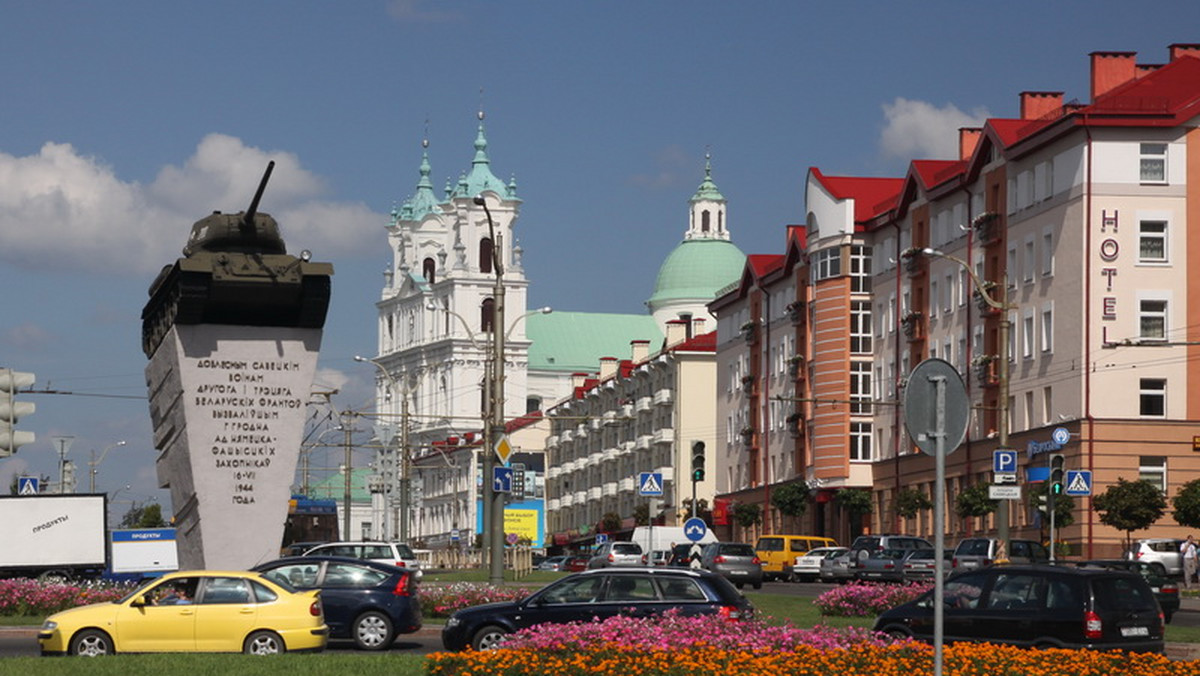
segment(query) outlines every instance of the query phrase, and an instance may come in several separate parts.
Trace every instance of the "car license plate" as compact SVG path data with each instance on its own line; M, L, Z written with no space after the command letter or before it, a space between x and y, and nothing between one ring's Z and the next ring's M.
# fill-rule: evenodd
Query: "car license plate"
M1124 637L1149 636L1149 631L1148 627L1140 626L1135 627L1121 627L1121 635Z
M735 570L730 572L733 575L747 575L749 571Z

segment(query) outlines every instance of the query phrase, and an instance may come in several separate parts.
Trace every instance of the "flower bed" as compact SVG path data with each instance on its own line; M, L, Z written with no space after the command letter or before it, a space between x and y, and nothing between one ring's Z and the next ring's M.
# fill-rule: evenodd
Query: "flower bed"
M33 579L14 578L12 579L0 579L0 615L9 616L26 616L47 615L73 607L96 603L108 602L123 598L132 588L128 586L97 582L67 584L57 583L43 583Z
M446 617L460 609L480 604L518 600L528 595L530 591L519 588L509 588L473 583L456 583L443 586L422 586L420 590L421 607L425 618Z
M821 594L814 602L823 615L843 617L874 617L885 611L912 600L933 588L932 583L884 584L854 582Z
M727 676L731 674L786 674L790 676L828 676L832 674L870 674L874 676L906 676L933 672L933 647L910 641L887 646L869 644L831 650L805 645L790 651L731 650L705 646L677 649L630 649L615 643L582 650L523 650L505 649L487 652L436 653L426 658L427 673L431 676L470 674L517 676L549 674L564 675L679 676ZM1068 675L1121 674L1131 676L1171 676L1195 673L1195 662L1173 662L1162 656L1110 652L1057 650L1034 651L988 644L953 644L944 649L943 675L948 676L1015 675L1041 674Z

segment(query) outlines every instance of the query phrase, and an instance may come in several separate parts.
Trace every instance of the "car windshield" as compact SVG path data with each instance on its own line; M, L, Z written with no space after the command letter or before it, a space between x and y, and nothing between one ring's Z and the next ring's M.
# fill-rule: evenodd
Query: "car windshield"
M397 555L398 554L401 559L415 559L416 557L412 549L407 544L396 544L395 546Z
M887 549L875 552L870 555L870 558L881 559L893 559L902 558L905 554L905 550L897 549Z
M956 555L988 556L989 541L984 539L977 539L975 540L966 540L960 543L956 551Z
M1108 610L1121 611L1143 611L1157 608L1156 602L1151 592L1144 582L1138 579L1124 576L1094 578L1092 586L1097 607Z
M622 544L618 543L613 545L612 550L614 554L631 555L641 554L641 547L635 543L630 543Z
M742 544L744 545L722 545L719 550L719 554L724 556L753 557L756 555L754 550L748 545Z

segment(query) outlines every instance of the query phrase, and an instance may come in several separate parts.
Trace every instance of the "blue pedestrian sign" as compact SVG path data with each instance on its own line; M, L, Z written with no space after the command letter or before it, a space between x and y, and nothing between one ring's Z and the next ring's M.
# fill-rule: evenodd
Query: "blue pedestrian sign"
M683 525L685 537L692 542L698 542L707 534L707 526L704 520L697 517L689 518Z
M18 478L18 495L38 495L40 488L40 482L38 477L34 476L22 476Z
M1092 494L1092 472L1088 470L1066 470L1066 483L1064 489L1065 494L1071 496L1088 496Z
M495 466L493 476L493 491L499 493L511 493L513 481L513 469L509 467Z
M1018 453L1015 449L1007 448L993 450L993 472L997 474L1017 474Z
M640 496L662 496L664 492L663 488L662 473L652 472L643 472L639 474L638 491Z

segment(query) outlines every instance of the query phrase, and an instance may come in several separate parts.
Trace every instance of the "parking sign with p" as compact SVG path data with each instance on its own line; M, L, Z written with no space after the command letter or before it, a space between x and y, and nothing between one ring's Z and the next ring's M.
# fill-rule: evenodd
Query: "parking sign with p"
M1018 453L1015 449L1007 448L993 450L993 472L996 474L1017 474Z

